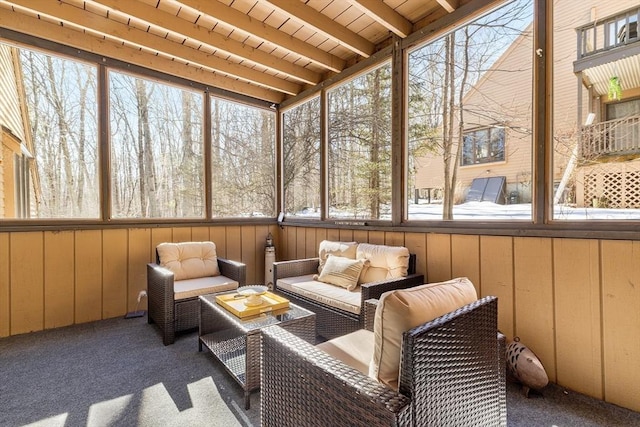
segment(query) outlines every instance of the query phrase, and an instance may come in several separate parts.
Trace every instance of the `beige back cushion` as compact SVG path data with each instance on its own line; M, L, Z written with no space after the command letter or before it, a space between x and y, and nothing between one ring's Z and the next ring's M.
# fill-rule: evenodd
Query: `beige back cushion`
M160 264L174 273L174 280L181 280L220 275L217 259L216 248L214 242L183 242L181 243L161 243L157 248Z
M352 259L356 259L356 254L357 242L343 242L323 240L319 246L319 262L318 273L321 273L324 266L329 255L333 255Z
M355 258L360 259L369 259L369 265L367 269L362 272L359 283L368 283L407 276L409 261L409 251L406 247L378 245L362 243L357 246Z
M370 366L369 375L373 378L397 390L398 386L402 339L402 333L477 300L476 290L470 280L465 277L442 282L422 285L411 288L391 291L385 293L381 296L376 310L374 322L374 352Z

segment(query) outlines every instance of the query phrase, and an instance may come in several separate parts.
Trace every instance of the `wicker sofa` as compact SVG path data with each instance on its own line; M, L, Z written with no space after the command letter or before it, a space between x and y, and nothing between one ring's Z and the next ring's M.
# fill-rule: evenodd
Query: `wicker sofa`
M210 293L234 290L246 283L246 264L217 257L216 248L214 242L183 242L181 243L162 243L156 247L156 262L147 264L148 322L157 324L161 332L164 345L173 344L177 332L198 328L199 320L198 296Z
M412 289L391 291L383 294L377 309L372 299L366 305L366 329L314 346L277 326L266 328L262 331L261 418L262 427L346 425L353 426L475 426L479 425L506 426L506 399L504 337L497 331L497 297L484 297L447 312L448 308L457 305L471 294L463 289L466 285L458 280L452 297L437 284L437 289L426 289L440 295L437 307L421 303L411 308L407 298L397 295ZM429 316L443 311L447 313L402 332L392 331L391 326L401 328L408 317L410 322L419 321L421 315ZM394 383L393 372L381 370L392 368L397 361ZM414 288L419 292L430 284ZM379 358L391 355L385 362ZM392 325L394 318L400 322Z
M329 339L361 329L364 323L364 301L379 298L385 291L411 287L424 283L424 275L415 273L415 254L410 254L407 248L397 246L375 245L366 243L326 241L319 243L319 257L295 260L275 262L273 266L274 282L274 291L295 303L316 313L316 329L319 336ZM330 257L366 260L366 264L357 280L357 287L353 290L322 281L322 272Z

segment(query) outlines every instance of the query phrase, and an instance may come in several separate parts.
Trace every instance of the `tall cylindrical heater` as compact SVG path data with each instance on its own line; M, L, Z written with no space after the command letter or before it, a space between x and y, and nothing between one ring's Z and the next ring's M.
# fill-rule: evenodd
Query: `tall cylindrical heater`
M273 243L273 238L271 233L269 233L266 240L265 253L265 277L264 282L270 291L274 289L273 276L273 264L275 261L275 253L276 249Z

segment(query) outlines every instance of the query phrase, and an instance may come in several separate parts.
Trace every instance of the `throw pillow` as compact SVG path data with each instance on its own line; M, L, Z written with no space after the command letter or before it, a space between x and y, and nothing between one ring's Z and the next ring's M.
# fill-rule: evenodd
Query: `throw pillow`
M356 259L356 252L358 244L357 242L344 242L324 240L319 244L319 260L318 273L321 273L324 266L329 255L333 255L352 259Z
M374 321L374 351L368 375L396 390L398 389L403 333L415 327L423 324L477 300L477 293L471 281L464 277L447 281L422 285L411 288L389 291L382 294L377 306Z
M363 268L365 260L356 260L348 258L336 256L329 256L317 280L321 282L331 284L345 288L350 291L355 290L358 284L358 279Z

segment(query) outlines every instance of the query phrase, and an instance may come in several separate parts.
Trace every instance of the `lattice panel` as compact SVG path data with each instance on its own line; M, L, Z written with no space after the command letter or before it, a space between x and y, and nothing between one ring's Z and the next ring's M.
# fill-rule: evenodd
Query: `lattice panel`
M594 199L594 198L598 197L597 186L597 174L590 174L585 176L584 183L584 193L585 191L584 199L587 203Z
M623 173L608 173L603 175L603 183L602 196L604 199L604 207L615 208L619 208L623 202Z
M640 171L635 171L633 172L627 172L625 175L625 186L628 191L625 192L625 207L640 208Z
M584 175L584 183L583 187L585 205L591 205L610 208L640 208L640 170L633 170L611 171L615 168L610 167L608 171L603 170L604 168L591 169L590 173Z

